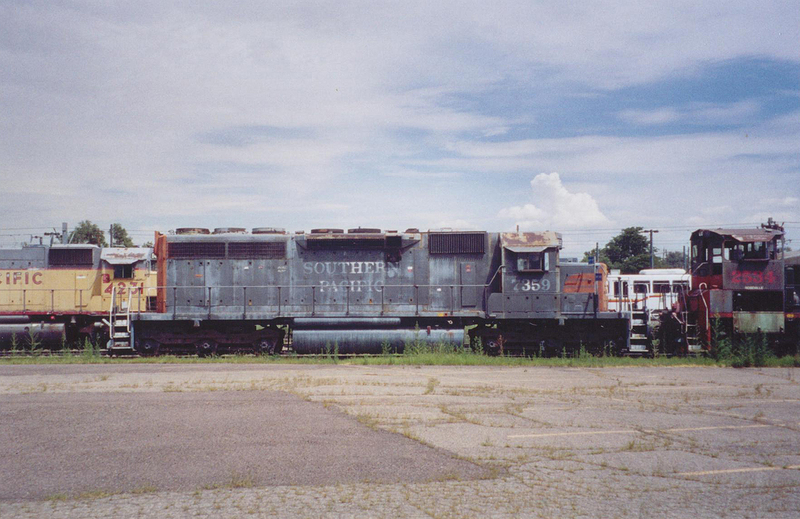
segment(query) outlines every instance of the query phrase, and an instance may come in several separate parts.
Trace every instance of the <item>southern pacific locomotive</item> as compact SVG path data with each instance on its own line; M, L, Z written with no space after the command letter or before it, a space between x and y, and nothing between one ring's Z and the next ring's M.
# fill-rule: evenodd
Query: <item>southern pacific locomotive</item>
M473 326L469 335L490 350L562 351L584 344L589 348L625 348L628 322L626 315L607 312L600 267L559 263L560 237L557 233L498 233L407 230L400 232L361 229L320 229L291 235L277 229L256 229L250 234L234 229L212 235L203 230L155 237L158 272L157 311L133 315L134 348L141 354L152 354L165 349L187 349L203 356L224 350L249 348L264 352L278 351L289 334L291 347L299 354L335 350L341 353L396 351L415 341L463 343L465 326Z
M84 246L32 247L2 252L1 276L41 281L41 286L0 286L5 336L32 330L28 323L58 324L47 337L94 337L105 328L109 353L134 350L143 355L180 351L207 355L229 351L280 352L286 343L297 353L328 351L351 353L401 351L407 344L451 342L459 346L466 342L465 327L469 327L469 339L489 351L560 352L579 348L627 350L628 315L606 310L604 266L559 262L561 239L557 233L506 233L405 230L398 232L369 229L317 229L307 233L290 234L278 229L261 229L246 234L243 229L186 229L170 235L156 234L155 263L147 253L128 264L112 263L112 256L124 254L118 250ZM23 256L39 259L19 263Z

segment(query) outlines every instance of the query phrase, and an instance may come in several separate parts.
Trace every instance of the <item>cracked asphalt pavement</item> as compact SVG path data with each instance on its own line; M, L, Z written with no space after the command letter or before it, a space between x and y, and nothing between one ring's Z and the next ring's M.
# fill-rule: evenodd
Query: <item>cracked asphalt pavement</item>
M254 364L0 365L0 517L262 517L472 517L799 517L800 497L800 370L792 368L735 369L700 367L584 368L516 367L450 367Z

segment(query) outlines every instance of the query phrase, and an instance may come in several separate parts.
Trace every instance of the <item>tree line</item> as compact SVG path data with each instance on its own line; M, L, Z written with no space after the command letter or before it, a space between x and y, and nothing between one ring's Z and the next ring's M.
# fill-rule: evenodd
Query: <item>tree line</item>
M618 269L624 274L635 274L641 270L650 268L651 257L649 240L643 233L643 227L630 227L622 230L620 234L611 239L605 246L599 249L599 262L605 263L610 269ZM684 253L675 251L667 252L662 258L657 255L658 249L653 247L653 268L684 268ZM587 261L596 255L596 250L585 251L583 261Z
M104 247L109 247L109 242L106 241L105 233L100 227L88 220L82 220L69 235L68 243L85 244L92 244ZM112 234L110 247L135 247L134 242L129 236L126 229L120 223L114 223L111 227ZM148 247L148 244L143 245Z

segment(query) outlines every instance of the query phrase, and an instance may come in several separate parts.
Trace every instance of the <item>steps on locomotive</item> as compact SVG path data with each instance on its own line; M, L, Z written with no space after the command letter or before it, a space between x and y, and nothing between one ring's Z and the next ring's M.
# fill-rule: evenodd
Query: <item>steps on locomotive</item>
M648 316L646 311L634 311L631 316L629 353L647 353L649 345L648 330Z
M700 340L698 336L696 323L686 323L686 339L687 351L690 353L698 353L703 351L702 345Z
M699 353L703 351L703 345L698 332L698 327L695 315L685 310L681 312L681 318L683 323L683 333L686 343L686 353Z
M109 328L109 340L107 344L107 354L133 353L131 337L130 320L130 300L125 300L117 301L117 295L115 290L112 294L112 300L109 312L109 320L105 321Z

